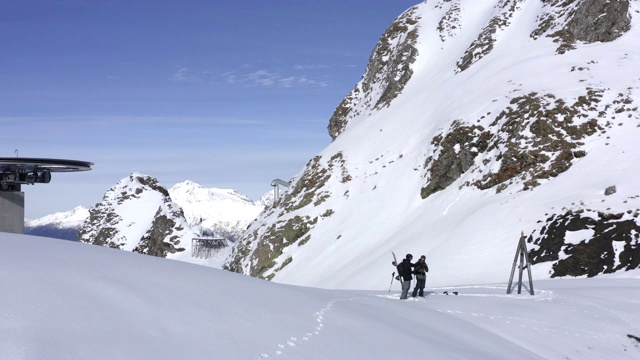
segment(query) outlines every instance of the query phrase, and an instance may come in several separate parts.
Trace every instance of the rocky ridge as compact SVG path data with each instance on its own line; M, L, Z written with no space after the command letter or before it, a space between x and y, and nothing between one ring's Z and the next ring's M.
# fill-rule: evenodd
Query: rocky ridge
M392 100L400 93L413 74L411 66L417 55L416 43L417 39L417 24L419 19L414 8L410 8L395 20L383 34L374 49L362 79L342 101L335 110L329 122L328 129L330 135L334 140L347 126L351 120L360 115L389 105Z
M539 17L538 26L531 34L531 38L536 39L543 35L552 39L558 44L557 53L562 54L570 50L575 50L577 42L587 43L602 42L612 42L630 30L631 16L629 10L629 0L604 1L600 0L584 0L578 1L552 0L544 2L544 13Z

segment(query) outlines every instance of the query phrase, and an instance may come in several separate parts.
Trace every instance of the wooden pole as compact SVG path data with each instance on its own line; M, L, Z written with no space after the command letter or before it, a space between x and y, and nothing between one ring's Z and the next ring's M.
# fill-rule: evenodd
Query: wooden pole
M531 295L534 295L534 291L532 278L531 271L531 264L529 260L528 252L526 246L526 241L524 241L524 235L522 238L522 248L525 255L527 271L528 272L529 284L529 290Z
M517 263L519 252L520 247L518 245L514 259L512 267L508 284L507 293L508 294L512 293L511 292L512 285L513 279L514 274Z
M519 242L519 246L520 252L519 251L520 257L520 261L518 266L519 270L518 289L518 294L521 294L522 282L523 267L524 259L524 255L521 250L521 245Z

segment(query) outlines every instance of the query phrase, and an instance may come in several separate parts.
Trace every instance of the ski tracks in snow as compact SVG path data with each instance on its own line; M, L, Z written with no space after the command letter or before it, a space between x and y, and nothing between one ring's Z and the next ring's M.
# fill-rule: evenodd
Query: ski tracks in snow
M453 295L451 289L448 294L429 292L427 298L409 298L407 302L430 307L433 311L457 317L479 325L494 323L495 327L490 325L489 329L496 329L501 328L508 331L539 332L552 336L583 338L595 339L600 340L618 338L620 334L607 332L602 329L593 331L561 322L544 321L532 314L532 316L514 316L492 312L488 313L470 310L469 301L459 302L455 301L456 298L461 300L471 297L498 297L514 301L554 301L554 299L573 300L586 305L599 308L608 312L619 321L627 322L632 328L639 329L636 325L629 321L620 313L583 299L560 297L553 291L537 289L535 296L523 295L511 295L495 293L495 290L505 291L505 287L494 288L488 287L482 288L490 292L476 291L472 293L474 287L464 287L457 295ZM296 334L276 343L273 349L258 355L263 359L283 355L289 349L301 345L322 334L325 326L325 317L338 302L359 300L375 298L384 299L399 299L399 294L385 295L332 299L325 306L313 314L313 320L307 331L301 334ZM438 298L448 297L447 303L432 301ZM434 299L428 298L436 295Z
M554 336L573 337L586 337L601 340L604 338L619 339L619 334L601 330L594 331L565 324L567 323L543 321L538 318L523 316L512 316L501 314L464 310L456 307L454 302L449 306L436 306L433 310L449 315L458 317L480 325L484 323L502 323L503 328L513 331L517 330L541 332ZM459 297L500 297L517 301L552 301L555 299L568 299L597 307L610 312L613 316L631 325L621 314L588 301L581 299L561 297L553 291L545 290L536 290L536 295L532 296L524 295L511 295L491 293L459 293ZM442 294L436 294L439 296L447 296Z

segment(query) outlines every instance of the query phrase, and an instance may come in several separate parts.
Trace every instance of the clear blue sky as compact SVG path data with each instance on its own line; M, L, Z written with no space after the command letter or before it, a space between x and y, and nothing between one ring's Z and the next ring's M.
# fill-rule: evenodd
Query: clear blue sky
M233 188L255 199L271 189L270 182L275 178L289 179L300 171L306 162L331 142L325 128L336 106L361 78L376 41L394 19L420 0L212 0L206 1L0 0L0 158L18 156L82 160L95 162L92 172L54 175L51 183L22 187L26 195L26 217L35 218L81 205L89 208L101 200L104 193L119 180L136 171L157 177L167 188L187 179L208 187Z

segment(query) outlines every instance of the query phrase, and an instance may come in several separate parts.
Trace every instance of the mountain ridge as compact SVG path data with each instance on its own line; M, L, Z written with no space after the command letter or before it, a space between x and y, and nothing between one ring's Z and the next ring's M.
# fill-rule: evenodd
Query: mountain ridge
M399 28L411 17L409 32L416 30L415 51L401 51L401 42L384 54L376 50L389 41L384 33L361 80L338 107L328 126L333 142L303 168L276 206L262 213L236 245L225 269L292 284L336 288L368 288L381 286L377 280L385 275L390 251L427 253L429 264L441 275L431 280L437 285L500 281L507 276L520 233L526 233L536 277L583 276L635 269L640 250L635 226L612 224L611 219L637 223L638 197L631 184L638 180L632 166L640 157L629 135L638 132L638 94L640 54L637 22L638 4L626 2L612 10L611 4L586 0L576 2L498 1L459 1L423 2L404 13L389 28ZM375 107L384 88L364 94L372 64L381 63L393 52L418 55L395 67L391 78L401 78L407 65L411 70L410 79L387 105ZM572 236L582 228L560 226L576 211L594 216L575 222L603 228L577 242ZM504 263L504 270L476 271L463 267L478 255L486 262ZM583 24L596 14L605 14L592 30ZM612 185L618 186L616 195L604 195ZM552 237L547 234L550 228L559 229ZM584 38L585 30L598 35ZM630 26L613 26L628 21ZM588 254L590 264L581 261ZM615 157L615 166L606 160Z

